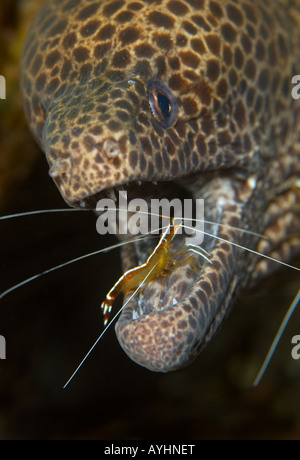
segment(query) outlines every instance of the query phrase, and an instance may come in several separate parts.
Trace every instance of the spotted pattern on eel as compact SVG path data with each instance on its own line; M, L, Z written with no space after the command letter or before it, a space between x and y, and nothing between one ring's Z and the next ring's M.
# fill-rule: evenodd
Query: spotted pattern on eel
M287 262L299 252L300 208L299 192L294 185L300 174L300 103L291 97L291 77L300 73L300 0L141 0L50 0L45 2L32 25L25 44L21 66L21 83L25 110L32 132L46 155L51 175L68 205L90 207L111 189L128 191L129 197L192 197L205 199L205 217L223 225L209 228L221 239L206 238L204 246L210 253L211 263L188 260L177 264L165 274L152 281L128 303L116 325L117 340L131 359L153 371L167 372L181 367L193 360L212 337L241 289L275 269L277 265L230 245L226 239ZM144 243L124 247L122 255L124 270L144 261L152 250ZM264 234L269 240L235 230L233 226Z

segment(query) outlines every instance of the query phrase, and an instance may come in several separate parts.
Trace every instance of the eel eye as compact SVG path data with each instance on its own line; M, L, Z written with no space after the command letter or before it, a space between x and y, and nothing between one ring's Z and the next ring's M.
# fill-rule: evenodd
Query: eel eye
M159 80L151 80L148 85L149 103L152 114L156 121L164 128L169 128L175 125L177 121L178 115L178 102L173 94L166 85Z

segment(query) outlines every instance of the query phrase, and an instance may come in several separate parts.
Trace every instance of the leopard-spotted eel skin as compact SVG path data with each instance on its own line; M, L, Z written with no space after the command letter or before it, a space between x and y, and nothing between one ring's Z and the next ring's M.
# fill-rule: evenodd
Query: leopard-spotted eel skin
M21 66L21 83L25 110L31 130L46 155L51 175L65 200L71 206L93 207L98 199L121 189L128 191L128 197L205 198L205 218L223 225L205 227L205 231L219 238L205 237L203 247L210 253L210 263L197 256L173 264L168 271L150 282L128 303L115 327L120 344L131 359L153 371L167 372L184 366L193 359L212 337L240 290L275 269L277 264L231 245L227 240L287 262L299 253L300 207L299 189L296 185L300 172L300 102L291 97L293 75L300 74L300 1L294 0L48 0L43 6L33 23L25 44ZM124 270L142 263L151 251L146 242L125 247L122 255ZM236 227L266 235L268 239L238 231Z

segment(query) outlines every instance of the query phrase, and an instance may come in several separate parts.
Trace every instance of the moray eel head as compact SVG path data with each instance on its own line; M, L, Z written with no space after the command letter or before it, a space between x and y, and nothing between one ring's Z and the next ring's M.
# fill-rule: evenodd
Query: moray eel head
M295 229L299 231L299 214L290 212L291 208L297 209L297 196L290 187L299 175L300 159L298 149L299 109L289 95L289 84L292 73L300 73L299 26L291 6L285 9L281 1L218 1L200 0L124 1L47 0L35 19L25 44L21 68L21 81L25 111L33 134L46 155L51 175L68 205L94 208L98 199L120 189L128 191L129 198L144 198L149 202L154 197L205 199L205 218L217 224L205 227L207 233L203 245L210 255L209 262L196 255L183 261L174 257L173 267L156 279L151 281L129 303L116 325L117 336L126 353L138 363L152 370L165 372L184 366L195 357L216 331L238 291L251 280L270 270L269 264L260 262L253 254L238 249L239 244L271 254L278 241L279 247ZM154 248L138 244L122 251L124 270L144 262ZM260 238L251 232L267 233L270 229L273 243L263 246ZM295 245L285 245L279 256L287 261L295 251ZM249 232L240 232L237 226Z

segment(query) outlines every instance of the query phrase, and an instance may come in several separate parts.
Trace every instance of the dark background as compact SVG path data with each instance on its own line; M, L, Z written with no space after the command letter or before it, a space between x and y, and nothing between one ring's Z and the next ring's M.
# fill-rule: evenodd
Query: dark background
M257 389L250 387L285 313L299 288L299 273L284 269L252 290L243 294L224 323L222 329L195 362L186 369L165 375L152 373L131 362L118 345L113 328L107 333L66 390L63 386L102 330L101 302L121 272L118 250L86 260L41 278L0 300L0 334L6 337L8 359L0 361L0 439L223 439L300 439L300 362L291 359L291 338L300 333L300 310L295 312L265 376ZM0 222L0 292L21 281L52 266L113 243L113 238L99 236L95 230L96 217L91 213L46 214ZM66 206L48 175L48 168L43 154L33 155L37 150L23 126L22 115L8 117L12 110L12 99L8 99L0 112L0 184L6 192L0 202L2 215L39 209L61 208ZM1 27L2 44L17 40L14 31L21 21L11 6L3 20L6 28ZM1 161L6 157L14 160L9 165ZM12 174L21 167L23 174ZM5 180L12 175L8 186ZM12 139L19 139L18 147Z

